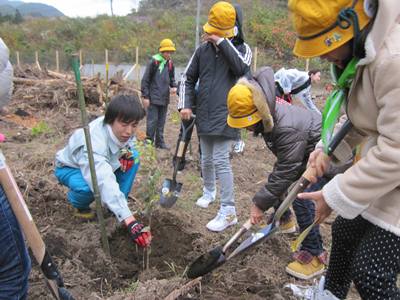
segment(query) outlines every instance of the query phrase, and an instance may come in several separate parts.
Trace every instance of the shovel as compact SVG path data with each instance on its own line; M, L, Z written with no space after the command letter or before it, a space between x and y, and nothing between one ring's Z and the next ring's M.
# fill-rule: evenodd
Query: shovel
M252 235L241 243L231 254L228 258L229 259L269 238L275 233L279 231L279 221L283 214L290 206L297 197L297 195L305 190L307 186L311 183L310 179L316 175L316 169L309 167L302 175L295 185L289 192L285 199L278 208L271 223ZM329 144L327 156L331 156L338 145L352 127L351 121L347 120L338 132L333 137ZM316 224L315 220L299 237L291 248L298 247L311 230L311 228Z
M252 234L245 240L227 257L225 255L228 248L244 233L250 229L251 223L249 219L242 227L228 242L222 249L219 247L215 248L206 254L201 256L194 261L190 266L187 274L189 278L194 278L205 275L232 258L254 246L264 241L279 231L279 221L283 214L290 206L296 198L298 194L303 191L310 183L310 178L315 175L315 168L307 168L307 169L291 190L285 199L281 204L274 215L272 222L258 231ZM337 134L335 134L332 140L329 144L327 155L330 157L340 142L352 127L351 121L347 120ZM301 237L303 240L311 228L307 228ZM310 227L314 225L314 222Z
M226 257L226 253L229 248L245 233L250 229L252 225L249 218L242 226L229 240L223 247L219 246L213 249L206 254L204 254L197 258L189 267L187 273L188 278L196 278L204 275L210 272L225 263L229 258Z
M180 194L182 187L182 183L176 181L177 171L178 173L178 168L181 163L186 142L185 143L187 132L195 125L195 115L193 115L191 120L187 127L181 122L182 133L181 137L179 141L178 148L176 156L176 162L174 166L173 174L172 179L165 179L162 186L160 197L160 205L164 208L171 208L176 202Z

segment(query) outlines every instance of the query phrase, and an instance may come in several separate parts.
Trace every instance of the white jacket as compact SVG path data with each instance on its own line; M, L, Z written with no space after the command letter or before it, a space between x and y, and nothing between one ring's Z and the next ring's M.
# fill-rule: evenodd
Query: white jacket
M11 98L13 87L13 70L12 66L9 61L9 51L7 47L0 37L0 108L8 104Z

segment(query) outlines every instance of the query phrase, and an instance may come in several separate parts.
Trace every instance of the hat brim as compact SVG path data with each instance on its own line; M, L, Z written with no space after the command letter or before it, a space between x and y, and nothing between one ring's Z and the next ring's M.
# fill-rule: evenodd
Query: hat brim
M328 32L320 36L313 39L308 40L296 39L295 45L293 51L296 56L304 58L309 58L321 56L330 52L343 45L353 38L354 33L352 25L348 29L343 29L337 26ZM359 18L360 26L360 30L364 28L368 24L370 20L365 14L361 14L361 17Z
M237 117L232 117L229 115L228 114L227 121L228 125L233 128L245 128L253 125L261 121L262 119L259 115L258 111L257 111L252 114L251 115L239 118Z
M166 51L170 52L174 52L176 51L175 47L163 47L158 50L161 52L168 52Z
M214 34L221 37L228 38L234 37L234 27L231 28L226 30L220 29L217 28L211 25L207 22L203 27L204 32L205 32L208 34Z

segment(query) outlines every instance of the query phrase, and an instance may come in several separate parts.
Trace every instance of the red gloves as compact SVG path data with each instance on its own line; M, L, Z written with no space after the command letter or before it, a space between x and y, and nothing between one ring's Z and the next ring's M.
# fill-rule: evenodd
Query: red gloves
M149 246L151 242L152 236L150 231L145 231L144 229L144 225L141 223L135 220L136 221L133 221L127 225L128 231L131 238L135 243L141 247L145 247Z
M134 159L133 152L129 149L122 149L121 152L121 156L119 159L121 166L121 170L124 172L128 171L134 164Z

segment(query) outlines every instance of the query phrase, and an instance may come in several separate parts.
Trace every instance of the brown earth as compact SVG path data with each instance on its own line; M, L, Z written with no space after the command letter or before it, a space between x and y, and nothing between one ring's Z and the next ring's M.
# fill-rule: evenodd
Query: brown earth
M111 260L102 253L99 229L96 222L80 222L72 216L73 211L66 199L66 188L58 184L53 174L55 152L63 146L72 131L81 125L80 113L77 107L76 92L69 87L65 94L65 86L45 89L41 84L34 85L16 84L13 100L8 107L8 114L0 116L0 131L8 137L1 147L47 246L65 280L66 286L77 299L162 299L189 281L185 276L186 267L199 255L226 241L238 229L239 225L218 234L207 231L205 225L216 213L219 205L215 203L205 210L195 206L195 201L201 194L201 180L198 165L197 140L193 140L191 159L184 170L178 176L183 185L182 193L176 205L168 210L157 206L144 218L150 222L154 239L150 250L146 251L137 248L129 239L125 230L119 226L113 216L106 215L107 231L111 249ZM283 288L283 284L297 281L285 273L284 268L290 260L289 245L294 236L277 235L266 242L252 249L202 278L201 283L184 292L180 299L293 299ZM246 144L244 155L233 155L232 162L235 178L235 188L237 208L240 225L247 220L250 200L255 191L263 184L272 168L275 158L266 148L264 141L249 134L244 137ZM170 107L165 133L167 142L171 147L170 151L160 150L155 161L148 162L157 168L152 169L144 163L132 191L129 204L133 211L137 210L139 215L145 211L146 204L141 195L158 192L150 185L149 170L158 170L162 172L155 177L157 190L161 185L162 180L172 176L171 158L179 128L179 123L173 102ZM30 278L29 299L52 299L37 265L33 266ZM102 114L101 103L95 99L90 102L88 109L91 119ZM322 226L326 248L330 245L330 221ZM29 78L47 78L41 74L33 74ZM143 121L140 128L146 128Z

